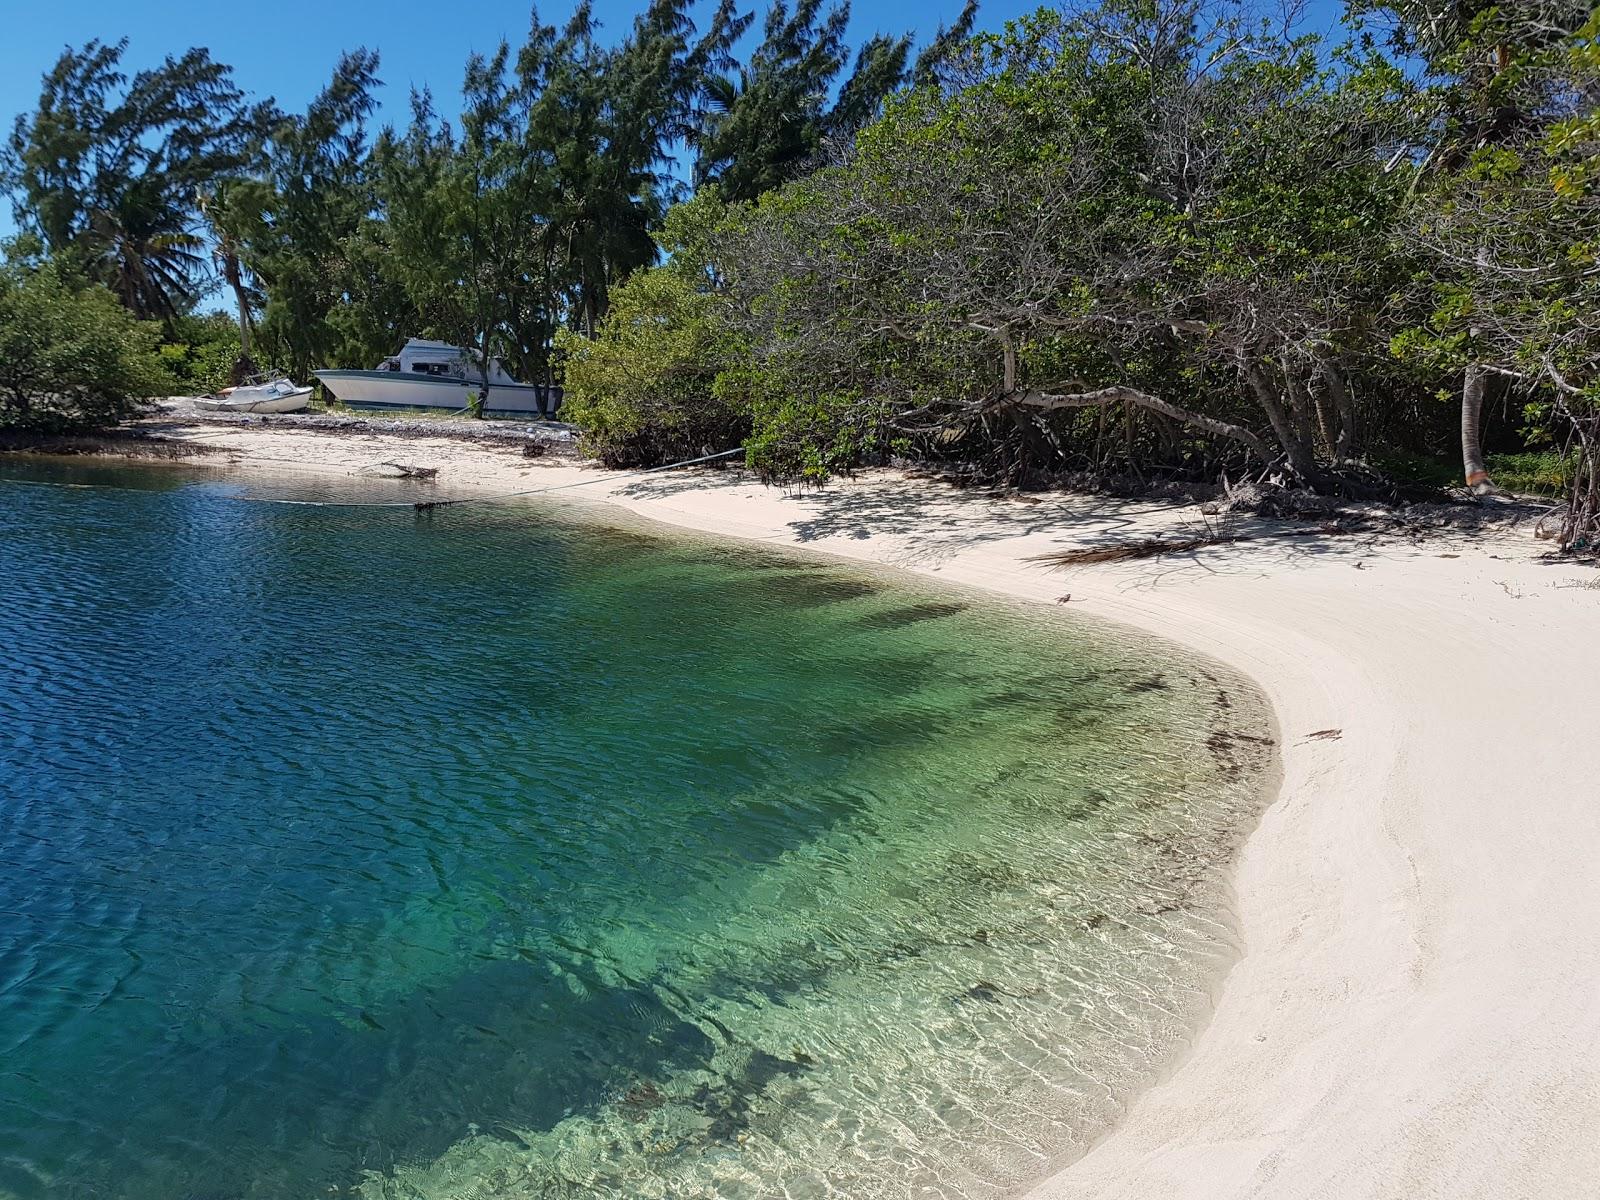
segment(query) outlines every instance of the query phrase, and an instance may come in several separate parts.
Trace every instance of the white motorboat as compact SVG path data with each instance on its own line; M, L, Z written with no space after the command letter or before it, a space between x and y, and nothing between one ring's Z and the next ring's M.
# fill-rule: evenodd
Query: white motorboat
M196 407L206 411L253 413L283 413L301 410L308 406L313 389L309 386L299 386L284 377L259 384L225 389L215 395L195 399Z
M398 355L386 359L374 370L324 369L313 372L327 390L345 404L361 407L442 409L454 412L465 411L481 401L485 415L544 416L553 414L560 404L561 389L521 383L512 378L499 359L490 359L485 370L468 351L442 342L410 339Z

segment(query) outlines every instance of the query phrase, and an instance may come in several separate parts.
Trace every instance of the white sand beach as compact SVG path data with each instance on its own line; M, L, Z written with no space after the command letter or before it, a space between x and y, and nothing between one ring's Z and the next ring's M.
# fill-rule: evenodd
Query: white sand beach
M1049 571L1030 555L1201 524L1193 505L1073 496L997 497L876 473L803 496L766 488L740 472L699 472L623 480L570 491L681 527L815 549L1044 602L1169 637L1227 661L1257 680L1275 707L1283 739L1284 785L1241 854L1235 888L1245 950L1191 1048L1091 1151L1027 1193L1038 1200L1248 1197L1572 1198L1600 1195L1600 589L1596 571L1542 561L1529 525L1507 533L1406 538L1303 538L1238 543L1162 558ZM210 426L173 435L204 438L242 468L351 472L386 459L439 468L436 493L507 492L601 477L596 470L458 442Z

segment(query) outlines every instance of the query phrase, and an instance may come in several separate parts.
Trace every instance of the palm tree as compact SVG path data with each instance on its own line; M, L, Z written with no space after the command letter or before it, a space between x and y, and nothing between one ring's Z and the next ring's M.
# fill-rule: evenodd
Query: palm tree
M251 354L251 340L253 329L252 289L248 281L248 270L242 259L244 236L242 230L252 210L243 193L256 185L251 181L240 180L220 184L199 194L197 205L212 234L212 257L216 267L235 298L241 351L232 369L232 381L236 386L257 372Z
M196 282L204 268L204 241L190 230L183 215L163 206L143 209L131 192L110 207L90 210L85 227L75 241L90 277L106 286L141 320L173 320L199 297Z
M19 200L18 211L51 252L68 254L95 281L105 284L137 317L170 321L192 305L207 287L209 267L195 202L200 189L242 171L255 155L275 112L270 103L249 104L232 79L231 69L212 60L207 50L193 49L129 77L120 66L127 43L90 42L80 49L67 49L43 78L37 110L18 118L0 160L0 177Z

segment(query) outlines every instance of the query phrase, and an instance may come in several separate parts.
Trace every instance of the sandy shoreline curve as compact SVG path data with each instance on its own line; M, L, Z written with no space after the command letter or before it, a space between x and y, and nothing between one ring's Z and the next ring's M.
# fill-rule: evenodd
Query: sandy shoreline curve
M439 468L438 497L511 492L595 479L565 496L607 501L654 520L707 533L796 545L1077 610L1169 638L1221 659L1256 680L1275 710L1282 733L1283 788L1240 854L1234 883L1245 953L1224 982L1213 1018L1183 1058L1086 1154L1022 1193L1028 1200L1401 1197L1568 1198L1600 1196L1600 584L1595 570L1538 560L1545 547L1527 532L1405 539L1292 539L1219 546L1180 556L1046 571L1031 555L1200 525L1193 505L1066 495L992 496L876 472L803 496L767 488L740 471L679 473L609 481L596 469L458 441L207 426L161 430L214 447L207 466L354 473L386 460Z

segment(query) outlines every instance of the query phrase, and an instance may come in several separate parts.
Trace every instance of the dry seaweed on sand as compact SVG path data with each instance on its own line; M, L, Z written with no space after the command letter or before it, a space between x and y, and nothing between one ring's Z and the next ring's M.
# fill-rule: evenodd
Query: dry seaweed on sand
M1055 566L1087 565L1110 562L1143 559L1184 552L1204 547L1226 544L1250 539L1244 536L1208 536L1181 539L1163 538L1149 538L1106 545L1070 549L1031 556L1025 561L1046 563Z

